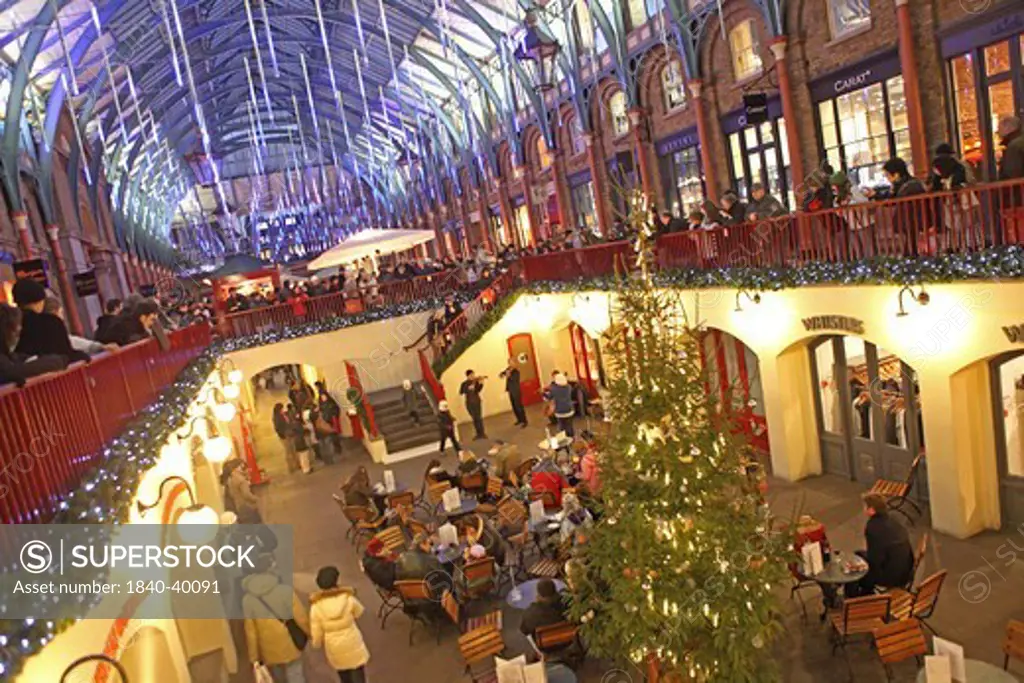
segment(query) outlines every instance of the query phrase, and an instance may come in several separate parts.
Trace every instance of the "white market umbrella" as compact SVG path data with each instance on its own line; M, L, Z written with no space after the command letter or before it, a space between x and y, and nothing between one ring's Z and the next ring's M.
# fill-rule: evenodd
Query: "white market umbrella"
M433 240L436 234L430 230L391 229L382 230L369 229L360 232L323 253L308 264L307 268L312 271L345 264L367 257L374 258L377 251L384 255L408 250Z

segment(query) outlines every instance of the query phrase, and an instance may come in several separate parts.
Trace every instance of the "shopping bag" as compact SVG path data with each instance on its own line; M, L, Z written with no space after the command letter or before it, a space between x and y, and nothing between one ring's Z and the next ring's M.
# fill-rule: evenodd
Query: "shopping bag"
M298 452L298 457L301 471L308 474L312 469L310 458L310 451L308 450Z
M255 683L274 683L272 676L268 668L264 664L258 663L253 663L253 670Z

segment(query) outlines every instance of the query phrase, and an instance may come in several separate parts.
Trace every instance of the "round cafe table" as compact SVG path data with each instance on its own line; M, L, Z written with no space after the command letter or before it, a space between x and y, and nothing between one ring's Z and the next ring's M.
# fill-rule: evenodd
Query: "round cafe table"
M508 605L514 609L525 610L537 599L537 586L542 579L533 579L517 585L510 591L506 599ZM553 580L557 591L560 592L566 588L566 584L562 580Z
M845 571L846 557L860 557L853 554L848 555L834 552L831 559L825 566L822 571L806 577L816 582L821 589L824 598L825 608L820 617L823 622L827 618L828 608L838 608L841 604L838 598L838 589L843 586L858 582L867 575L869 568L867 562L862 559L862 568L851 572Z
M1020 683L1020 679L1014 675L994 665L979 660L965 659L965 665L966 683ZM917 675L917 683L926 683L926 671L922 668Z
M437 514L446 516L450 519L455 519L469 514L475 511L478 506L478 501L474 498L462 498L461 507L449 512L445 510L443 502L438 503L436 507Z

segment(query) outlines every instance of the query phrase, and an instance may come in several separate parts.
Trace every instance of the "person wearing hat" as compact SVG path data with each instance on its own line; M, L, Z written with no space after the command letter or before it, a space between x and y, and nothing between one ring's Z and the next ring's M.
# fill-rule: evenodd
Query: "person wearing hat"
M461 446L456 437L455 422L454 418L450 412L448 402L443 400L438 403L438 423L440 435L440 440L439 451L443 454L448 440L451 440L456 456L461 449Z
M13 285L12 293L15 303L22 312L21 331L15 351L27 357L41 357L51 355L61 356L69 363L80 361L87 361L91 358L87 353L75 350L72 345L66 325L59 317L44 312L46 297L46 289L34 279L22 278Z
M152 300L146 299L131 307L127 307L98 337L98 341L105 344L116 344L120 346L125 346L151 337L159 315L160 309L158 304Z
M483 389L483 381L486 377L477 376L472 369L466 371L464 380L460 387L460 395L464 395L466 408L472 419L475 431L474 440L486 439L483 419L481 394Z
M338 585L339 573L337 567L330 566L319 569L316 579L319 590L310 596L310 611L311 641L314 648L323 648L329 663L338 673L341 683L365 683L365 668L370 656L357 622L364 612L364 607L356 597L354 589Z
M573 399L573 391L566 376L562 373L555 374L554 380L549 388L549 393L554 405L554 410L553 414L557 421L559 429L565 433L570 438L574 437L574 429L573 420L576 411Z
M372 538L367 544L364 555L361 561L361 566L364 573L375 586L388 591L393 590L396 574L396 555L386 552L383 542L376 538Z

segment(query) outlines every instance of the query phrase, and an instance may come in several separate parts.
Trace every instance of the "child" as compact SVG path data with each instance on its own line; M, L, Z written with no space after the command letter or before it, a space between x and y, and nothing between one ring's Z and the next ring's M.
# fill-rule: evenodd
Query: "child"
M420 424L417 408L417 397L411 381L406 378L403 382L403 392L402 399L403 407L416 425Z

